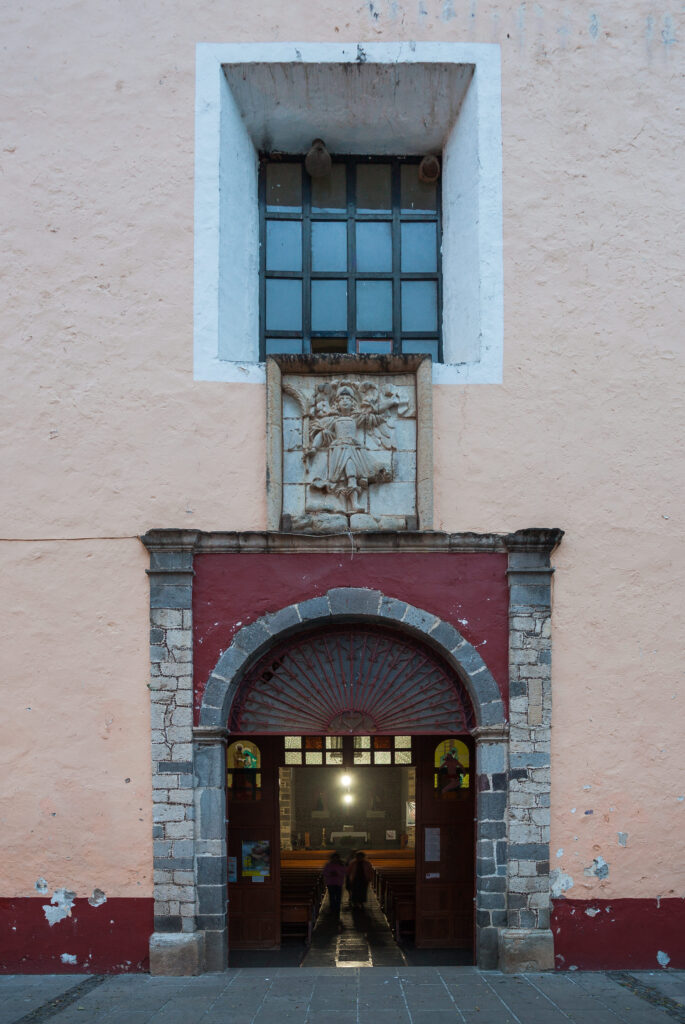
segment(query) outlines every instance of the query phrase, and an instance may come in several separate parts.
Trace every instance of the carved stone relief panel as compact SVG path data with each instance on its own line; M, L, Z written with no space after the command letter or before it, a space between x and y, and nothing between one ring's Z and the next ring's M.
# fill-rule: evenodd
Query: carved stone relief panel
M310 358L277 357L268 361L269 505L270 528L298 532L333 532L423 529L430 525L432 501L426 501L429 486L432 493L432 472L427 473L432 437L430 399L426 395L425 371L416 373L425 363L429 374L431 361L402 356L381 361L374 357Z

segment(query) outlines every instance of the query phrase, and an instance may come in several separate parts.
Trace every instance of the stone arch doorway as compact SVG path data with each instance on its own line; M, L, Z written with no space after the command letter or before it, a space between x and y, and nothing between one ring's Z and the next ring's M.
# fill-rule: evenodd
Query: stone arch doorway
M472 703L463 683L445 663L437 649L395 627L374 622L336 621L312 624L273 644L245 673L234 696L228 720L229 782L227 792L227 855L233 872L229 872L228 930L230 950L272 948L280 945L282 916L307 912L295 906L314 862L318 868L331 844L366 848L376 869L392 884L403 886L406 925L410 925L417 948L453 948L466 957L474 954L474 831L475 783L472 732L476 724ZM252 841L271 852L262 885L255 889L252 862L242 863ZM406 801L411 801L413 823L407 828ZM345 778L349 788L346 805L340 787ZM243 751L250 751L250 764L242 763Z
M313 628L273 645L247 672L233 701L227 725L230 733L288 734L293 732L307 734L432 734L440 732L470 733L475 724L471 700L459 678L449 671L435 651L410 636L374 623L364 625L356 621Z
M561 530L536 528L509 534L423 534L328 537L153 530L141 538L150 555L150 674L154 887L154 932L150 940L151 972L185 974L226 967L226 907L225 773L228 718L240 683L248 669L274 644L314 624L355 621L385 624L424 642L454 670L470 697L474 711L477 785L477 965L483 969L541 970L553 967L553 937L550 928L549 808L550 786L552 552L563 537ZM352 560L359 553L363 563L353 563L357 576L366 574L366 555L391 554L395 576L418 549L432 563L451 569L453 557L472 556L493 580L505 575L508 594L509 704L506 710L495 682L480 657L451 624L414 605L371 589L343 586L260 617L234 635L232 644L199 677L195 663L198 641L193 627L196 565L202 559L237 558L243 565L259 554L288 576L294 565L334 553L339 578L352 576ZM516 738L509 744L509 723Z
M241 700L241 687L252 667L276 643L314 628L353 622L357 626L378 626L419 641L426 648L435 652L464 688L473 708L474 726L505 726L505 710L498 686L477 650L449 623L428 612L372 590L357 588L337 588L322 596L290 606L258 619L236 633L230 646L220 657L205 687L200 710L199 726L225 726L231 716L234 701Z
M476 649L450 624L425 611L374 591L358 588L339 588L319 597L281 609L241 629L219 659L207 683L200 710L197 763L212 758L217 786L206 787L200 795L197 833L201 844L212 842L215 848L198 859L198 900L205 941L226 956L227 940L226 900L227 888L225 839L220 835L226 815L223 766L225 741L230 734L284 735L289 732L355 733L405 730L414 735L468 734L476 741L476 786L492 791L494 770L503 762L507 728L503 703L496 683ZM476 961L483 963L480 948L493 924L493 907L478 905L492 903L491 889L497 868L494 859L478 858L475 872L476 928ZM506 800L503 792L495 801L479 798L479 820L503 834ZM217 878L218 884L205 887L200 880L202 876ZM502 847L500 868L506 869ZM477 824L476 839L483 842ZM495 850L492 837L486 841Z

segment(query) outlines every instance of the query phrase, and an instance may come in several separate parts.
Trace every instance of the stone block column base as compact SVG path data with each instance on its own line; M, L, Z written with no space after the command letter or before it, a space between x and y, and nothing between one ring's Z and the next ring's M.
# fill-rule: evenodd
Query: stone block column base
M554 944L552 931L548 929L510 929L501 929L499 936L499 969L506 973L554 970Z
M198 975L204 971L204 932L182 933L157 933L151 934L149 947L151 975L182 976Z

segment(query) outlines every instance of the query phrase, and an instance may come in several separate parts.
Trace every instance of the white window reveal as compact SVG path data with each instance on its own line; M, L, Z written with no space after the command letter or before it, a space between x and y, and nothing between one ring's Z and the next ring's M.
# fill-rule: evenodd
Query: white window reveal
M337 45L339 44L200 44L197 49L194 374L197 381L264 381L264 318L260 319L260 240L259 153L306 154L315 138L323 138L330 153L417 157L432 153L441 156L442 300L440 311L441 358L432 365L435 383L499 383L502 375L502 261L500 48L493 44L422 43Z

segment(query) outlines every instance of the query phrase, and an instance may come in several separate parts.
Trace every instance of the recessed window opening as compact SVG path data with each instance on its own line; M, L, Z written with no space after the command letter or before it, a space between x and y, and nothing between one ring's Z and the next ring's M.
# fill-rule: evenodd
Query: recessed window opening
M360 353L387 354L428 353L436 363L442 359L441 332L441 204L439 183L419 180L420 157L334 156L329 176L310 179L301 156L262 156L260 160L260 334L261 358L274 353Z

